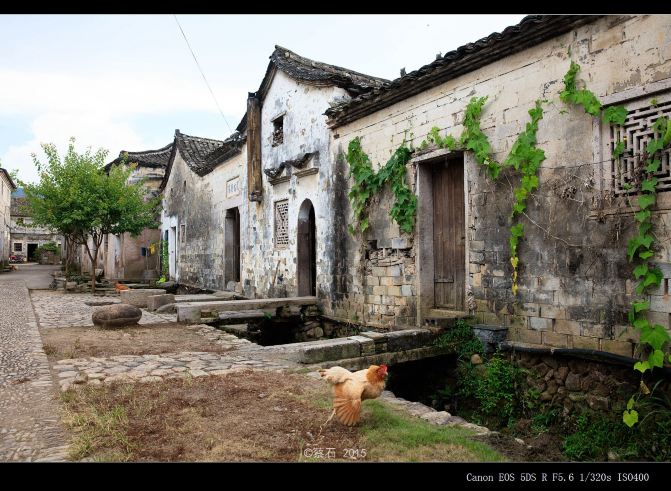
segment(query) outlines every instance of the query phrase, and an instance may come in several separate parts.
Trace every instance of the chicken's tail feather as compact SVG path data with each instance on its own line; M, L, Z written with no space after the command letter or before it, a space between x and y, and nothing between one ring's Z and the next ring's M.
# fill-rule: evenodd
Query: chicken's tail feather
M334 409L337 417L340 422L347 426L351 426L359 422L360 418L361 400L352 399L343 397L336 397L334 400Z

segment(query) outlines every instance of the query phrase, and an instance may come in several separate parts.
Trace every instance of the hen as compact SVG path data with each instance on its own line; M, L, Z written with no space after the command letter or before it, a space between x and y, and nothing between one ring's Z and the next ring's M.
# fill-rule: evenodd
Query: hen
M121 293L119 292L123 290L129 290L130 288L128 286L121 284L117 282L115 285L115 289L117 293Z
M360 413L362 400L378 398L384 389L387 372L387 365L381 364L380 366L372 365L367 369L360 370L353 373L346 369L338 366L319 370L321 377L333 385L333 403L336 416L340 422L348 426L356 424L360 419Z

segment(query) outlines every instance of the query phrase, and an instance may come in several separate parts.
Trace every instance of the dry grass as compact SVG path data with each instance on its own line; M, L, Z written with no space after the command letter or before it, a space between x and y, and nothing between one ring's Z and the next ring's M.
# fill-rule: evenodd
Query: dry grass
M331 413L330 389L324 382L296 374L248 371L224 376L178 379L146 384L114 384L106 386L71 389L62 396L68 415L65 422L76 432L72 447L72 459L115 461L312 461L322 459L306 458L305 450L332 448L337 460L346 460L346 449L354 449L359 461L467 461L500 460L501 456L483 443L472 440L470 431L436 426L398 412L377 401L365 401L363 423L351 429L332 420L325 425Z

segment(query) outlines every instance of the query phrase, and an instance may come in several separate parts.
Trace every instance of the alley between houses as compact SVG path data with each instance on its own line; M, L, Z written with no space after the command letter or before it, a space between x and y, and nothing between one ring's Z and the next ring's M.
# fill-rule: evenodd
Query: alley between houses
M42 344L27 287L48 287L51 278L49 274L54 267L25 265L21 271L0 276L0 461L56 461L65 460L67 453L67 438L65 430L60 422L57 398L58 394L51 375L47 357L42 348Z

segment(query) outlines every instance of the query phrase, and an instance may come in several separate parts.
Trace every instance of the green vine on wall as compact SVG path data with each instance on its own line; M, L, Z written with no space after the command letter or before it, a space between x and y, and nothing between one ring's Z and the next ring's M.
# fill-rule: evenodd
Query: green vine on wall
M642 374L656 367L662 367L665 359L665 348L671 341L669 334L662 325L649 323L647 312L650 308L650 301L646 298L649 293L660 286L663 278L663 272L650 261L654 254L654 239L651 207L656 203L658 179L654 175L662 165L658 153L671 143L671 123L667 118L661 117L653 125L653 132L659 136L649 141L635 171L634 180L639 182L625 184L625 188L632 189L638 184L640 193L637 202L639 210L633 214L638 226L638 234L628 241L627 253L628 261L636 264L632 274L638 282L635 291L639 298L633 302L628 318L630 324L641 333L638 348L648 358L635 363L634 368ZM596 96L588 89L577 89L576 76L581 67L573 61L564 79L565 87L560 96L563 102L583 106L585 112L597 117L601 114L605 123L623 126L628 112L623 106L612 106L602 111L602 105ZM631 397L623 414L623 422L632 428L639 420L639 415L635 408L642 394L650 392L641 379L641 390L636 397ZM618 159L624 152L624 142L618 141L613 149L613 158ZM671 355L667 356L671 363Z
M412 233L414 226L417 198L406 183L406 165L410 158L411 151L404 142L399 146L385 165L376 173L367 154L363 152L358 136L349 143L346 159L350 166L350 175L354 178L354 183L348 195L352 205L355 223L349 225L349 231L353 235L359 232L364 233L369 226L368 209L370 199L388 182L395 197L395 201L389 214L396 222L402 232Z
M656 202L656 187L658 180L654 175L662 165L658 153L671 143L671 121L661 116L653 125L653 131L660 137L649 140L645 150L645 155L638 170L641 174L640 193L638 200L639 211L633 215L638 225L638 234L629 241L627 251L629 262L634 262L636 266L633 271L634 278L638 281L635 292L641 297L633 302L629 315L629 323L640 332L639 348L647 353L647 359L635 363L634 368L642 374L656 367L663 367L665 358L665 348L671 341L669 334L663 326L658 324L651 325L646 313L650 308L650 301L646 298L650 291L659 287L663 278L663 272L649 260L653 257L654 240L651 208ZM623 421L632 428L638 421L638 412L634 408L642 395L639 391L637 398L631 397L623 414ZM671 363L671 353L667 357ZM642 388L646 387L642 381Z
M545 159L545 151L536 147L538 126L539 120L543 118L542 100L535 101L535 106L528 111L531 121L526 124L525 131L520 134L515 141L508 156L502 164L491 157L492 147L488 139L481 129L480 122L483 106L487 100L487 96L478 98L472 98L466 109L463 125L464 129L460 138L461 149L467 149L472 151L478 163L486 168L491 179L496 180L505 166L512 168L521 175L519 186L513 189L514 202L512 208L511 219L514 219L525 211L527 198L537 188L539 183L537 174L541 164ZM517 295L518 287L517 283L519 259L517 252L519 241L524 237L524 225L520 222L511 223L509 243L511 256L510 260L513 270L511 277L513 295ZM456 139L450 135L443 137L439 136L439 129L435 126L427 136L427 140L436 144L442 148L457 149ZM421 143L421 148L428 146L426 141Z

